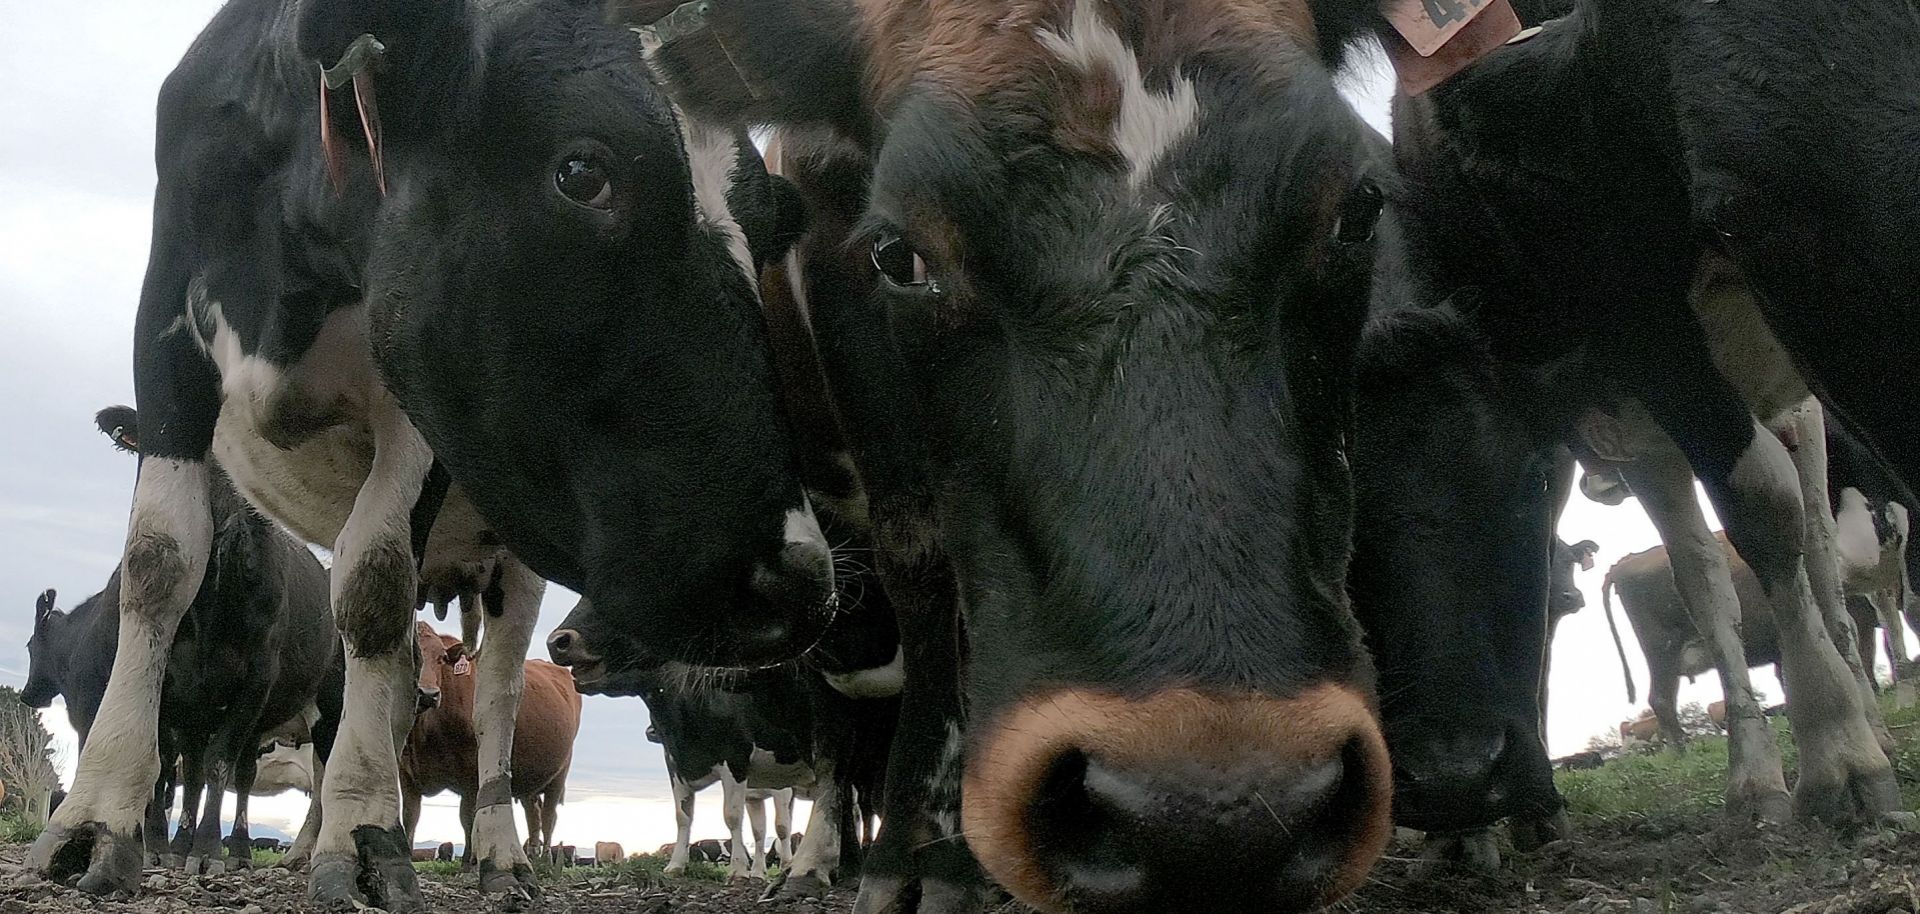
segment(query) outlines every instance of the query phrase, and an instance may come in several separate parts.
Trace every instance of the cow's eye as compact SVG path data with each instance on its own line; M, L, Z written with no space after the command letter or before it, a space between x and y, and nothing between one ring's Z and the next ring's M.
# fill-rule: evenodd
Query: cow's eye
M937 286L931 278L925 261L898 232L884 230L875 236L872 251L872 261L875 268L886 281L897 287L916 290L937 291Z
M575 156L561 163L555 174L555 183L560 192L575 203L595 209L605 210L611 208L613 193L612 182L604 167L594 158L583 156Z

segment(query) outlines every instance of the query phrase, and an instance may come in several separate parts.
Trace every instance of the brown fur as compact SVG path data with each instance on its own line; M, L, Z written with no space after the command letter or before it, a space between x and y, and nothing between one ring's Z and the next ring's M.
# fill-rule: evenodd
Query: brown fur
M1286 701L1258 695L1215 696L1188 690L1170 690L1141 701L1074 689L1022 702L991 730L993 737L968 764L963 789L963 824L969 845L987 872L1022 901L1045 911L1056 910L1058 893L1051 877L1040 867L1026 819L1029 799L1064 753L1078 751L1123 765L1206 764L1225 771L1246 772L1250 781L1274 771L1320 764L1336 758L1356 739L1364 749L1371 807L1356 825L1346 860L1319 900L1326 905L1355 889L1383 851L1390 835L1391 776L1385 744L1367 698L1347 687L1327 683Z
M421 686L440 689L440 704L417 717L401 758L401 785L412 806L420 796L451 790L465 799L479 794L477 734L473 722L477 671L456 675L452 665L464 653L462 641L440 633L424 622L417 622L416 630L422 655ZM517 716L511 762L513 798L538 804L543 794L562 791L580 721L581 701L568 670L538 659L525 662L525 687ZM550 834L554 823L545 819L543 829Z

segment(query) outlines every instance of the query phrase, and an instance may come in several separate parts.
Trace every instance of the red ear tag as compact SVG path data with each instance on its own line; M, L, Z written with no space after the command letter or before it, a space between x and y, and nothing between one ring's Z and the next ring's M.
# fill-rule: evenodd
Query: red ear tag
M1399 34L1399 41L1388 41L1388 50L1398 75L1401 92L1409 96L1421 94L1466 68L1521 33L1521 25L1508 0L1398 0L1386 15Z
M468 658L463 656L454 663L452 670L455 675L467 675L471 673L471 663Z

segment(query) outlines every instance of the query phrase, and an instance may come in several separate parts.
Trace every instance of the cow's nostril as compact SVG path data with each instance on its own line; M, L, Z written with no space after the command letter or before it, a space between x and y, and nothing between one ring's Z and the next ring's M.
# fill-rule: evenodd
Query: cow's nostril
M562 629L554 632L547 640L549 655L554 663L564 666L573 666L584 658L579 654L583 640L578 633L570 629Z

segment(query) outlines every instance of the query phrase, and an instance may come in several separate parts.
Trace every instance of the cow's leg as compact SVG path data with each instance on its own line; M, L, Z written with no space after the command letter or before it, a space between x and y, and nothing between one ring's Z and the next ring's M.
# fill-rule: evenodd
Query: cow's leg
M527 836L523 845L523 850L531 860L535 855L537 848L546 846L539 843L543 834L541 805L545 796L544 790L541 794L528 797L522 802L527 831Z
M882 576L899 616L905 671L898 728L889 753L881 832L866 853L854 914L969 914L985 907L986 881L960 830L960 783L964 769L964 727L960 683L957 602L950 570L929 545L903 552L899 544L913 544L914 534L906 529L879 537L884 545L877 553ZM806 843L813 841L817 807L795 858L804 856Z
M753 879L764 879L767 874L766 833L767 829L766 806L766 797L755 795L744 798L752 839L752 863L747 876Z
M773 797L775 838L773 847L783 868L791 867L794 849L791 840L791 828L794 799L794 792L790 787L776 792Z
M242 751L236 760L234 780L234 790L236 799L233 825L228 841L228 867L236 869L252 869L252 843L249 820L249 800L256 780L258 755L251 751Z
M333 551L332 592L335 617L347 650L344 718L322 791L326 810L314 857L309 890L314 902L342 907L357 900L393 911L417 911L423 904L401 821L398 754L415 716L417 682L412 621L418 586L410 519L432 462L431 450L391 398L379 395L369 409L375 449L372 467Z
M743 819L746 803L746 788L730 777L722 780L723 798L723 818L731 840L731 857L728 874L728 879L739 879L750 878L752 859L743 832Z
M675 805L676 829L676 839L670 859L663 871L666 875L674 876L685 872L689 862L691 834L694 812L695 792L690 784L685 781L669 765L670 786Z
M1708 527L1694 491L1692 467L1672 451L1647 455L1622 471L1668 548L1676 589L1695 629L1706 637L1719 674L1727 706L1729 742L1729 777L1725 806L1729 817L1779 823L1788 817L1789 804L1778 747L1750 681L1745 653L1739 632L1740 606L1724 551ZM1677 690L1677 674L1669 672L1664 675ZM1652 670L1650 657L1650 673L1658 684L1662 674Z
M160 774L154 784L153 795L148 804L143 829L143 840L147 865L157 867L166 865L169 852L167 823L176 782L177 765L162 765ZM177 751L168 733L161 731L158 738L159 758L177 758Z
M477 807L477 798L474 792L470 791L460 795L459 816L463 829L464 848L461 860L461 867L463 872L473 867L478 859L475 848L473 836L475 815Z
M310 862L321 828L324 815L320 786L325 780L326 766L316 745L313 764L313 780L312 791L309 797L309 808L298 833L280 865L288 869L297 871L304 868Z
M542 848L552 844L557 826L557 813L564 796L564 783L570 772L570 763L556 775L555 781L549 784L541 796Z
M1861 707L1883 753L1893 751L1895 746L1880 711L1873 682L1873 652L1870 646L1862 655L1853 619L1846 609L1841 578L1836 524L1828 492L1828 464L1824 413L1817 398L1810 397L1783 421L1799 441L1792 454L1802 500L1804 562L1810 588L1828 631L1861 695Z
M484 638L486 649L475 662L477 676L474 718L479 754L479 785L470 851L477 859L481 890L488 893L512 893L528 899L539 893L538 884L521 843L514 818L511 785L511 758L515 725L524 683L524 665L545 582L514 558L502 556L496 567L495 577L481 598L487 618Z
M422 796L418 791L403 783L402 788L402 824L407 840L409 851L417 839L417 827L421 816Z
M319 835L324 817L323 793L322 786L326 780L326 768L337 737L343 711L344 683L330 675L323 680L315 702L318 716L311 729L313 765L309 809L298 835L281 864L291 870L303 869L310 863Z
M822 763L816 767L820 787L816 789L806 830L790 866L785 869L780 885L780 893L816 897L824 895L840 865L842 845L843 804L851 801L850 788L835 777L833 771L818 770L830 766Z
M1745 440L1736 446L1702 439L1712 425L1684 415L1662 421L1662 427L1687 429L1685 440L1678 436L1726 527L1729 539L1755 572L1772 605L1783 660L1781 664L1789 718L1800 754L1800 775L1792 795L1795 815L1836 824L1874 820L1898 809L1899 797L1892 769L1868 721L1859 687L1836 645L1812 591L1800 546L1805 530L1798 470L1778 438L1749 416ZM1720 455L1738 453L1731 465Z
M175 869L184 869L191 854L195 835L201 812L206 770L205 747L201 746L190 750L179 759L181 790L181 811L168 856L168 867Z
M230 746L222 734L216 734L208 755L205 774L206 793L204 810L193 833L192 843L185 862L185 872L190 875L218 875L224 873L225 865L222 859L221 832L225 794L232 780L233 766L229 756Z
M173 414L179 425L166 431L142 429L141 446L150 450L141 458L122 567L121 622L112 672L89 739L80 756L74 786L28 854L28 864L58 882L84 872L78 887L95 894L135 890L140 877L146 809L159 773L158 718L161 687L174 635L204 575L211 545L212 521L208 500L209 474L204 459L177 459L161 455L206 452L215 405L206 417L189 416L174 404L149 404L144 385L140 406L147 421ZM137 333L159 335L164 327L150 327L144 312ZM177 368L180 373L210 372L197 363ZM199 439L190 444L165 437L184 434ZM205 423L204 435L180 430ZM199 360L199 353L181 353L182 358Z
M1681 751L1688 740L1677 713L1678 676L1653 673L1650 669L1649 704L1658 722L1660 737L1670 751Z

